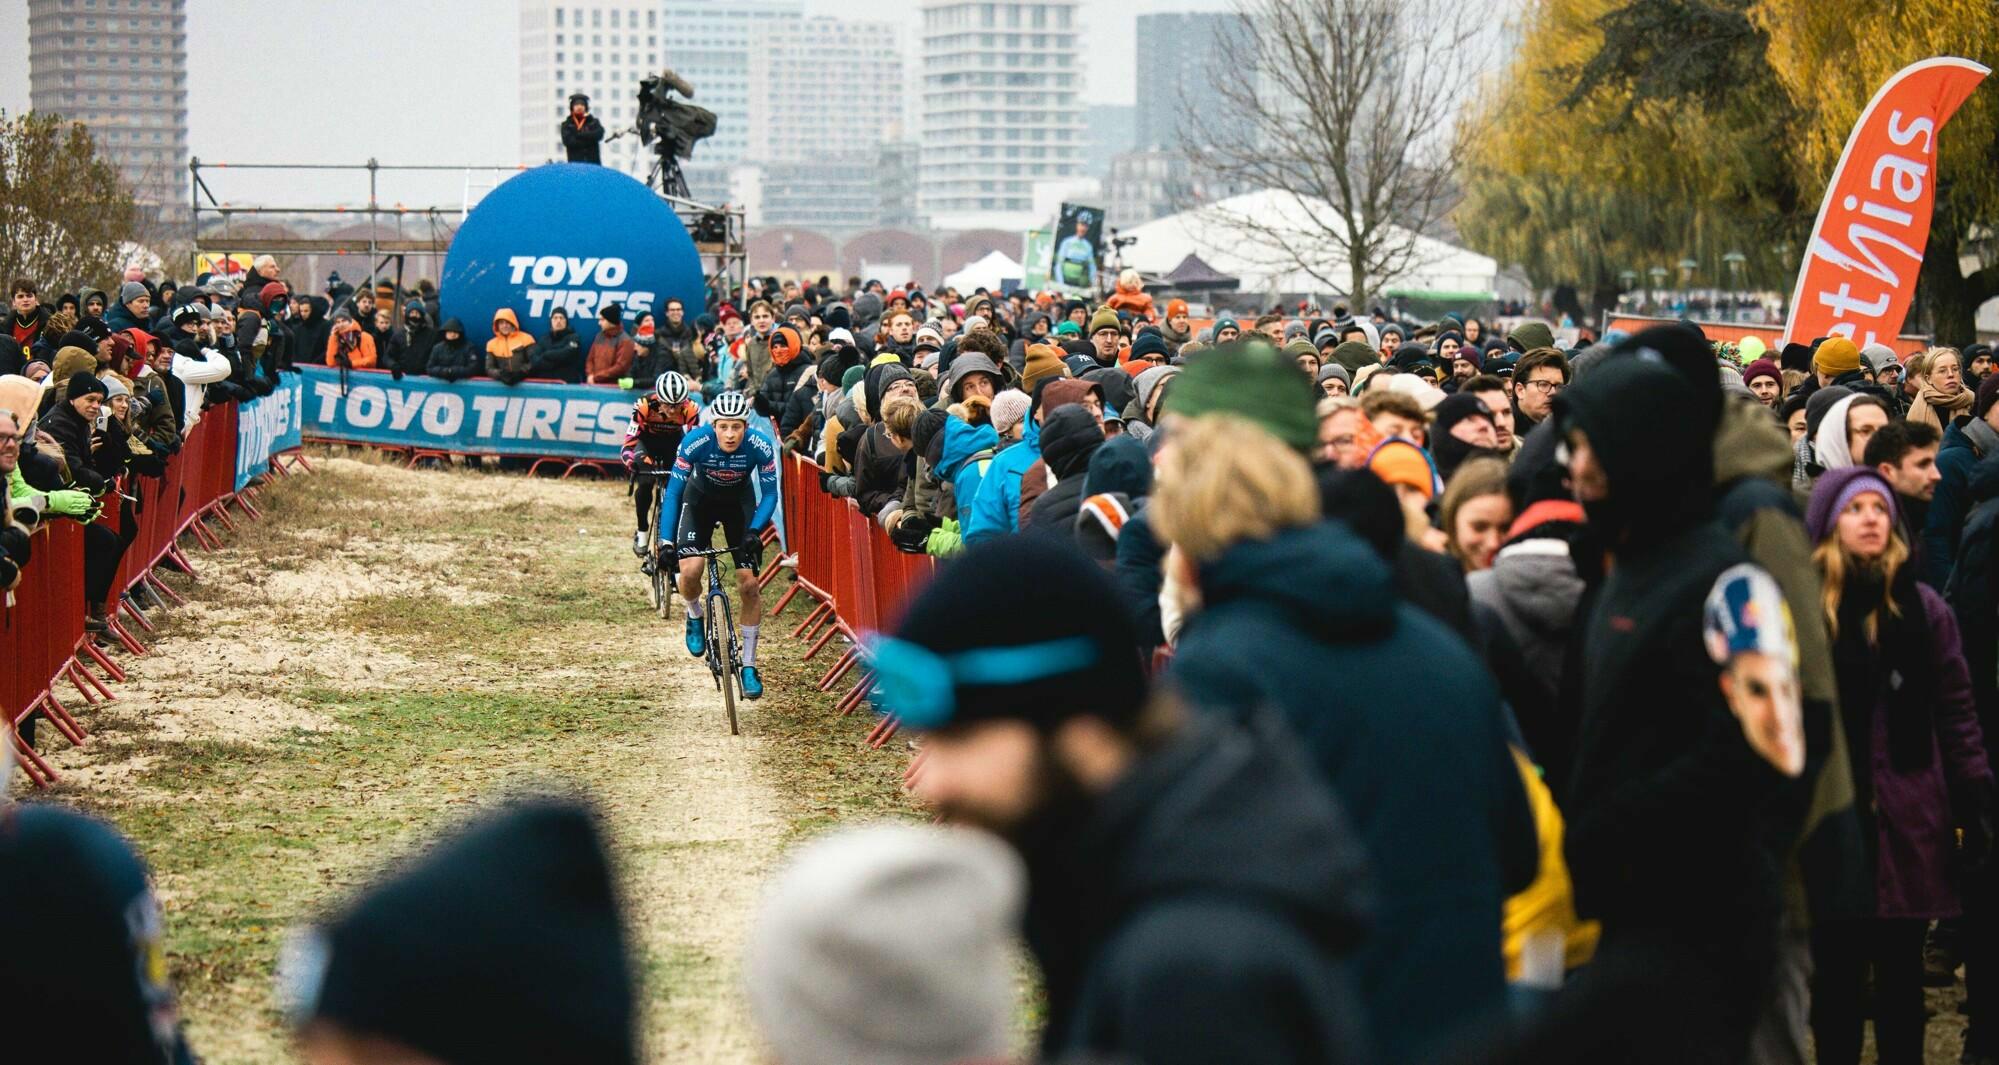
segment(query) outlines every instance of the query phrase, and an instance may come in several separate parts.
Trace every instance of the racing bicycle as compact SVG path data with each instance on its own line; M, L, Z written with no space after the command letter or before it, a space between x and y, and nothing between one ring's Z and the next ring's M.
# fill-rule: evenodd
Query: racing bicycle
M648 533L651 542L642 568L648 573L650 584L650 604L662 620L670 620L672 600L677 597L676 583L677 567L672 556L674 530L667 529L662 543L662 526L666 484L670 476L670 470L643 470L634 474L634 480L643 479L655 485L655 501L653 521Z
M731 735L739 735L735 705L742 651L739 633L734 623L728 596L723 581L722 557L733 557L733 546L718 548L679 551L680 557L700 557L705 559L707 583L704 594L706 629L706 647L704 656L722 695Z

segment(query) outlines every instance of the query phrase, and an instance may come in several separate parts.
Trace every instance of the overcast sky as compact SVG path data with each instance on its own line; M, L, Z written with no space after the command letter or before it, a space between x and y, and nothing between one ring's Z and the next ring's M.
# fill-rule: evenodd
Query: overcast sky
M193 0L188 4L190 151L205 162L351 162L476 164L516 162L518 156L517 7L509 0L347 0L325 4L272 4L256 0ZM1091 102L1134 102L1134 17L1141 12L1226 9L1228 0L1083 0ZM325 203L365 201L365 176L294 175L283 190L247 174L220 174L209 181L220 199L243 201L310 189ZM27 0L0 0L0 109L15 113L28 108ZM383 202L459 202L465 182L462 173L422 178L384 179ZM850 15L863 8L869 17L916 27L918 0L875 0L860 6L845 0L806 0L807 14Z
M422 163L458 165L518 163L517 4L512 0L346 0L333 3L270 3L263 0L189 0L190 151L205 162L361 163L372 156L385 165ZM1089 103L1132 104L1135 87L1135 17L1142 12L1228 10L1231 0L1082 0ZM366 173L258 173L203 171L213 193L221 202L327 206L365 203ZM28 109L27 0L0 0L0 108L11 113ZM458 207L466 192L467 174L384 174L379 196L384 204ZM913 42L920 0L804 0L807 13L889 20L901 24ZM1519 0L1463 0L1495 23L1520 6ZM470 179L491 185L493 174Z

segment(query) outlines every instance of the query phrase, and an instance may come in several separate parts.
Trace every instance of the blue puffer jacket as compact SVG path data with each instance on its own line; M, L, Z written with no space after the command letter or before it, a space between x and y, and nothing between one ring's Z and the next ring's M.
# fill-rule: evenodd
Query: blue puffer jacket
M992 464L993 452L999 442L997 432L990 424L975 426L952 415L945 424L943 449L937 472L940 480L951 485L953 497L958 503L958 518L963 522L977 498L981 482ZM969 461L982 452L986 453L980 461Z
M1040 427L1030 419L1020 442L1000 453L985 472L977 494L970 506L965 506L963 494L958 495L964 542L969 545L991 537L1018 531L1021 477L1040 457Z
M1945 429L1936 461L1940 478L1928 510L1921 544L1922 582L1941 590L1948 582L1967 514L1975 503L1969 487L1972 472L1981 457L1968 434L1956 423Z
M1366 846L1380 905L1377 919L1355 957L1355 973L1382 1062L1415 1061L1465 1033L1450 1024L1475 1023L1502 1010L1506 988L1501 949L1501 912L1504 899L1533 880L1538 849L1532 815L1506 740L1509 732L1499 694L1474 652L1447 627L1396 597L1391 569L1342 523L1328 522L1283 532L1270 541L1241 543L1199 570L1202 610L1187 620L1170 676L1199 708L1245 720L1267 706L1280 714L1331 787Z

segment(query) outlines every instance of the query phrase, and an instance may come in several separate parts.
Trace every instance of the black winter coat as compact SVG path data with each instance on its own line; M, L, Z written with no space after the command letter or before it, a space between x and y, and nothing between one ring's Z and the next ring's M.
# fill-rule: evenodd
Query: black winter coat
M1072 404L1058 409L1047 416L1040 437L1042 459L1055 483L1034 500L1021 525L1021 531L1043 531L1059 537L1072 538L1083 498L1090 458L1105 442L1093 415L1079 405Z
M559 125L560 134L568 162L601 164L601 143L605 135L603 127L595 115L587 115L580 126L565 114Z
M91 443L94 427L83 419L68 402L58 400L47 413L38 419L37 426L60 444L72 480L79 486L93 492L102 489L106 479L98 470L94 461Z
M878 422L867 427L861 436L852 461L856 479L855 497L865 515L872 519L888 504L902 496L909 470L906 453L899 449L890 441L885 427Z
M1031 856L1026 936L1045 977L1048 1005L1041 1059L1089 1058L1161 1065L1339 1065L1365 1059L1363 1027L1348 974L1340 961L1361 935L1363 858L1349 828L1320 784L1280 738L1214 721L1195 721L1164 747L1147 755Z
M529 377L556 379L571 384L581 384L583 373L584 357L577 334L571 328L552 332L538 345L529 369Z
M460 331L460 337L455 343L447 339L439 341L431 350L426 365L426 374L442 380L456 381L479 375L484 370L484 351L474 347L464 335L457 319L450 319L442 326L442 331Z
M755 397L755 405L758 412L774 419L779 418L785 411L799 381L812 366L811 361L801 355L784 366L773 366Z

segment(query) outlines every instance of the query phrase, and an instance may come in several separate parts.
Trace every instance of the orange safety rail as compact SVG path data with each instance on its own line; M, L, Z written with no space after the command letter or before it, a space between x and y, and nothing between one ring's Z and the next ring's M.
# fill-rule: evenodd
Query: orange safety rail
M794 584L778 602L777 611L801 593L813 601L813 608L791 634L812 641L805 658L813 658L837 636L845 638L849 645L820 678L819 689L831 692L858 666L862 666L858 680L835 705L843 715L859 707L872 691L874 678L865 661L864 642L869 635L894 628L909 603L937 568L933 557L899 551L882 529L861 512L854 500L829 496L820 485L821 468L807 458L791 454L783 491L787 539L795 555ZM879 747L897 730L893 716L880 721L868 737L869 745Z
M0 681L0 713L26 776L40 787L54 783L56 774L46 761L20 741L18 725L38 711L71 743L81 743L88 735L63 702L57 686L68 682L88 705L114 698L108 684L91 671L94 666L112 681L124 681L126 673L90 638L85 626L83 525L69 519L54 519L36 531L31 558L11 601L0 607L0 660L8 664ZM159 478L125 476L118 491L135 498L133 527L126 530L119 497L107 494L99 524L130 537L107 599L108 636L136 656L146 652L127 623L149 632L153 626L141 611L126 601L127 594L143 594L157 602L183 602L154 572L164 560L192 576L195 569L179 545L190 534L206 548L219 544L219 537L206 523L211 519L233 529L230 504L255 517L254 488L236 493L237 405L227 404L206 410ZM290 475L284 463L273 455L272 475ZM309 469L301 456L292 457L299 468Z

